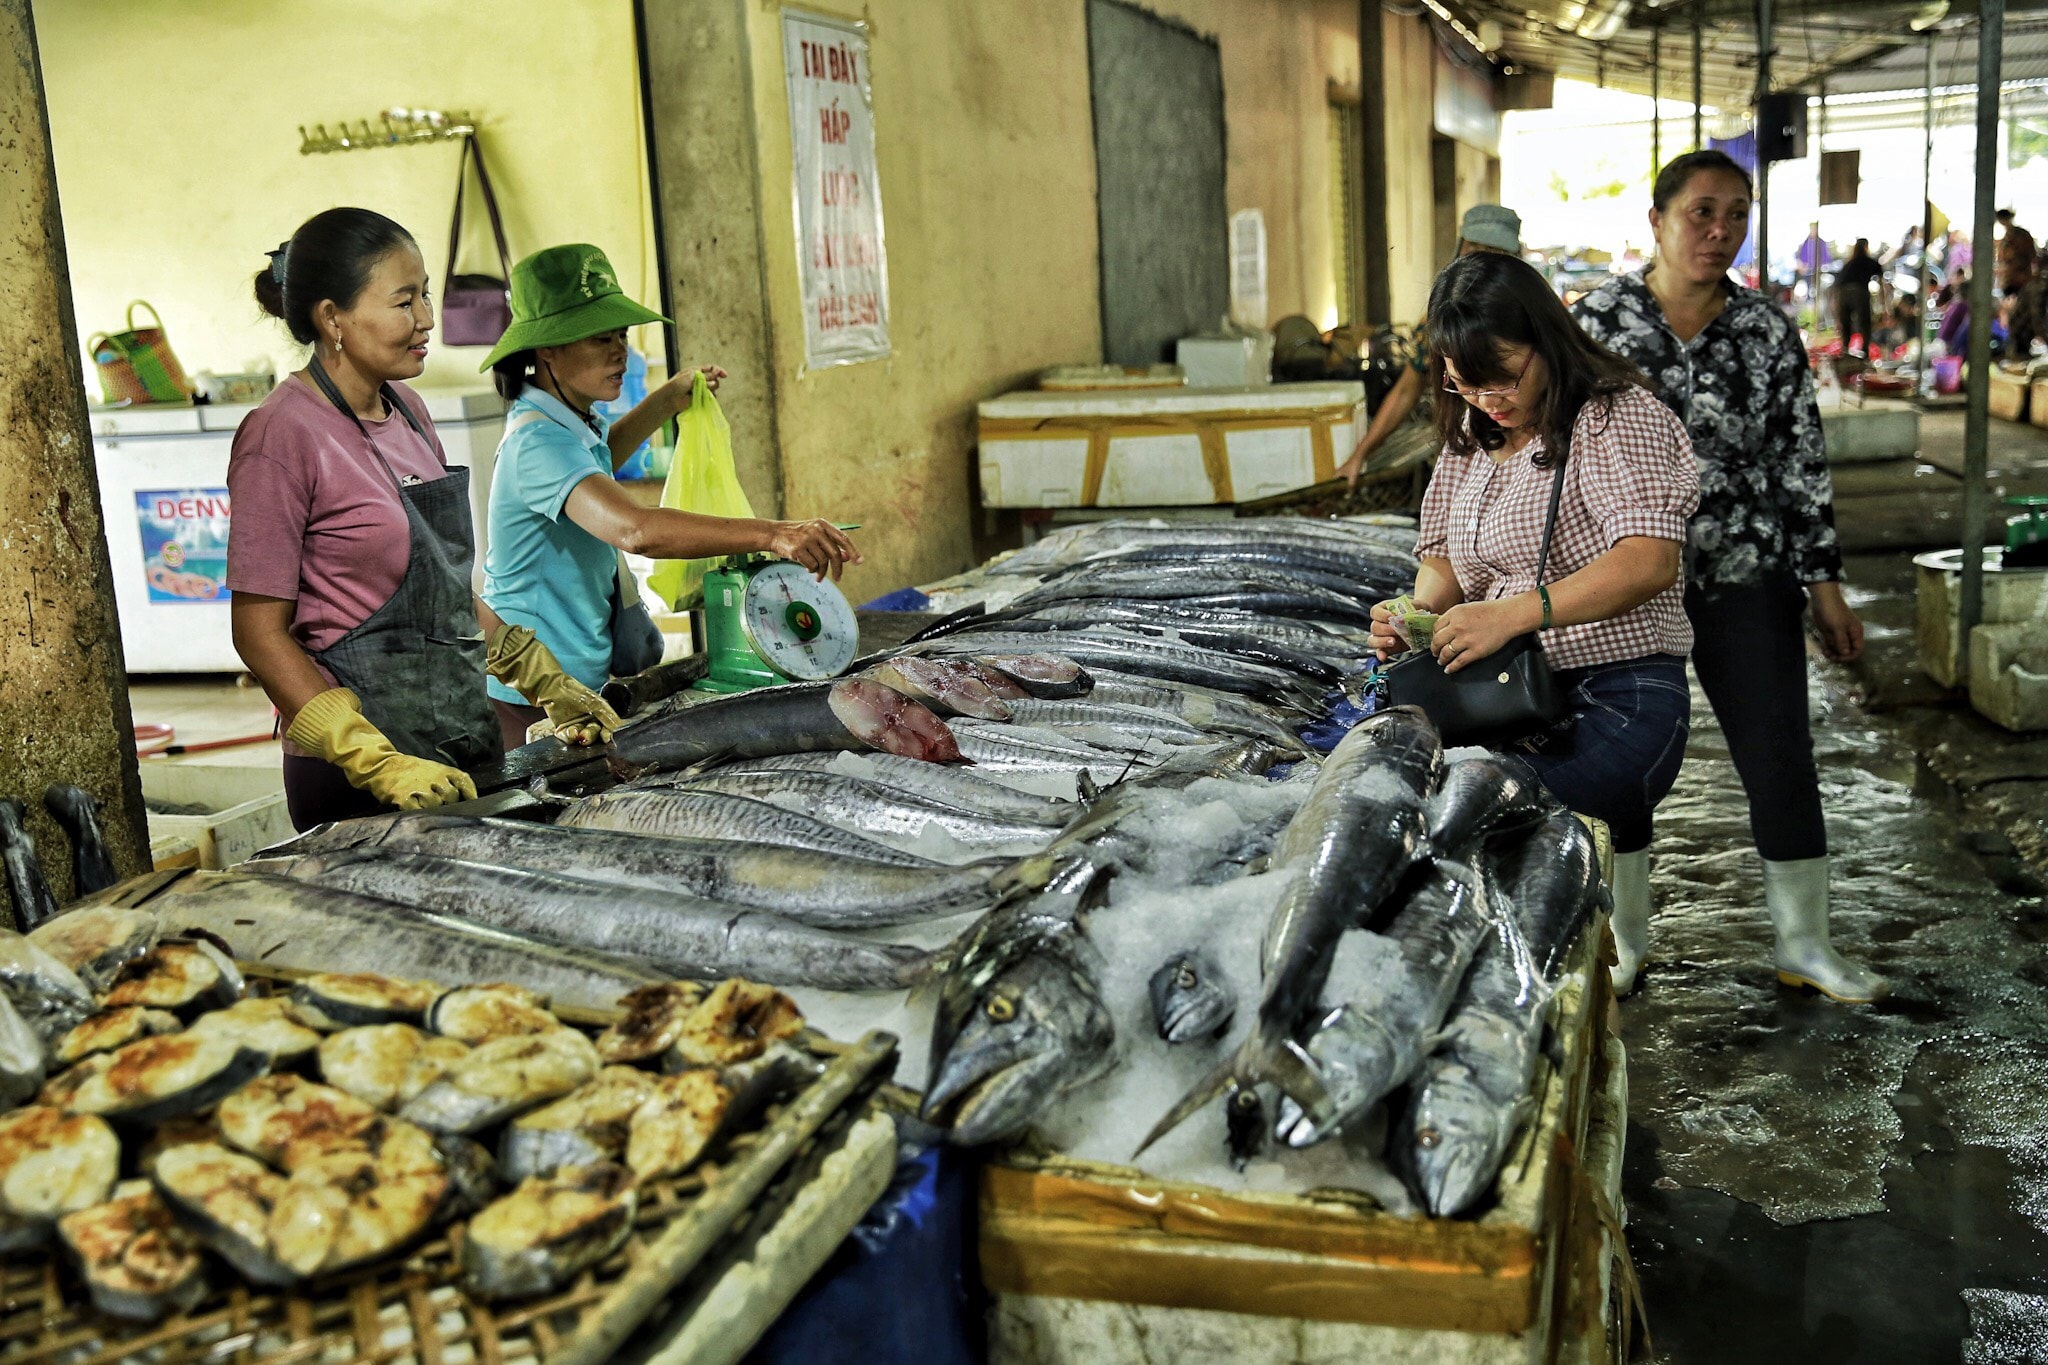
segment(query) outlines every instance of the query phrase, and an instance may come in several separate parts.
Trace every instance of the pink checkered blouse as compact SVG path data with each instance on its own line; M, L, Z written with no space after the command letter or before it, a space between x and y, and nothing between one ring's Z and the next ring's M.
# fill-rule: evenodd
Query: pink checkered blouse
M1589 401L1575 425L1545 582L1553 584L1590 563L1625 537L1651 537L1684 543L1688 520L1699 504L1699 486L1692 445L1683 424L1647 390L1633 386L1614 398L1611 414ZM1463 457L1444 452L1437 464L1421 509L1417 555L1449 559L1466 601L1507 598L1532 590L1554 471L1532 465L1544 442L1538 437L1516 455L1498 464L1484 449ZM1539 637L1553 669L1571 669L1662 654L1688 655L1694 638L1682 605L1682 579L1637 608L1605 621L1551 629Z

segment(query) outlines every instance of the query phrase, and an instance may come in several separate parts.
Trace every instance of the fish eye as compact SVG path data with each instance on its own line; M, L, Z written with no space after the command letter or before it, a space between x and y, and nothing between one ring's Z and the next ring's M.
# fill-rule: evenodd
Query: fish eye
M1182 989L1194 989L1199 983L1198 977L1191 967L1184 965L1179 968L1175 983Z
M1417 1131L1416 1136L1417 1146L1425 1150L1433 1150L1442 1143L1442 1134L1434 1128L1422 1128Z
M984 1008L985 1015L992 1022L1001 1024L1012 1021L1016 1016L1016 1006L1014 1000L1004 994L990 997Z

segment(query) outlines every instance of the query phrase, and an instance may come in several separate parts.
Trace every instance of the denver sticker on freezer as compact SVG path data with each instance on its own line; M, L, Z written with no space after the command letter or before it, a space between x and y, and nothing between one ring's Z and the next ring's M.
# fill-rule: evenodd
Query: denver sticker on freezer
M134 494L149 602L179 604L222 602L229 596L225 581L231 498L226 487L166 490L139 490Z

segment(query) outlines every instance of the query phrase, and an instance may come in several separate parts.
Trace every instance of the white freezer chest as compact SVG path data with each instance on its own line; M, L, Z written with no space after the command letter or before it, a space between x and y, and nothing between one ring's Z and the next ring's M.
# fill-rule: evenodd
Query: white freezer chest
M255 405L166 406L91 410L89 416L126 665L129 673L238 672L243 666L232 645L227 592L222 584L231 511L225 477L235 429ZM419 389L451 465L471 468L471 498L481 566L490 474L503 424L503 402L492 392Z

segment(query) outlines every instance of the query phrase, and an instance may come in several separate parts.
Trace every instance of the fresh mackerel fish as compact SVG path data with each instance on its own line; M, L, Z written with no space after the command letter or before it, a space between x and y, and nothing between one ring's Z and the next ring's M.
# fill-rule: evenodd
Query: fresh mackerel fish
M992 860L959 866L903 867L842 859L803 850L733 842L649 838L608 830L567 829L518 821L418 812L376 816L322 827L276 849L281 854L375 847L690 895L775 912L817 928L881 928L991 906L1015 892L1044 884L1056 863L1053 850L1008 864ZM1084 821L1064 837L1079 838L1090 832Z
M1325 762L1309 795L1287 826L1272 853L1272 866L1291 875L1268 921L1262 952L1263 986L1252 1030L1239 1047L1164 1116L1141 1145L1140 1152L1233 1084L1244 1090L1267 1081L1290 1093L1317 1094L1321 1086L1295 1038L1320 1002L1338 942L1346 932L1366 926L1427 846L1423 805L1441 775L1443 757L1436 732L1419 710L1403 707L1373 715L1348 733Z
M929 959L924 950L835 934L764 911L643 887L620 886L559 875L373 848L269 861L262 868L322 886L399 903L539 939L619 955L673 976L708 979L738 976L775 985L850 991L901 989L921 978Z
M182 878L148 904L167 928L175 932L198 928L233 947L235 958L318 972L338 963L361 963L397 977L442 981L520 981L551 996L558 1004L606 1009L628 990L662 979L659 973L632 959L555 944L471 922L287 878L250 874L201 872Z
M746 796L711 791L673 789L609 791L576 801L553 823L562 828L611 830L650 836L769 844L842 858L900 866L931 866L931 861L878 842L852 830Z

